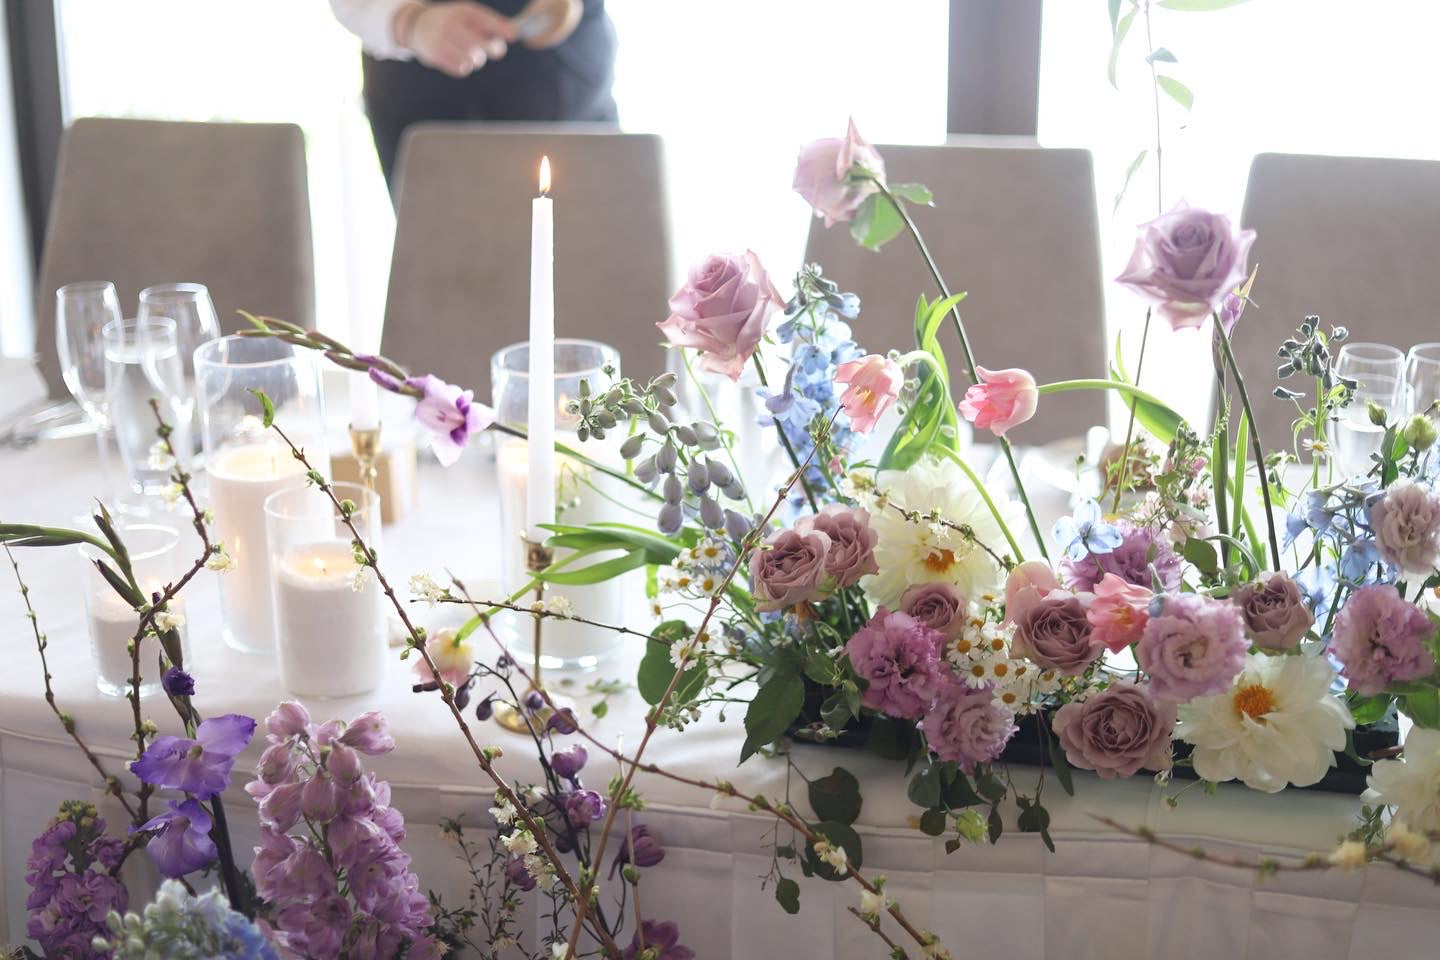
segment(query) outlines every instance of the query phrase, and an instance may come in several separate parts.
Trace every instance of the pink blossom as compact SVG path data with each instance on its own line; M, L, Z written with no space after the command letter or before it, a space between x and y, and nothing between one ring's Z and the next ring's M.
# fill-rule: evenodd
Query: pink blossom
M896 401L905 376L896 362L877 354L871 354L842 364L836 369L835 382L848 385L838 402L850 418L852 430L861 433L868 433L884 413Z
M440 680L457 688L469 681L469 675L475 659L473 650L468 640L460 639L457 630L443 629L430 634L426 643L426 650L439 673ZM424 658L418 658L413 668L416 675L427 683L435 678Z
M1004 589L1006 609L1005 622L1014 623L1032 606L1061 586L1054 572L1046 561L1040 560L1030 560L1019 564L1008 575Z
M852 218L864 200L878 190L877 184L867 179L851 180L851 171L857 165L876 177L881 183L885 183L885 168L883 159L875 148L861 137L852 119L849 123L845 139L831 138L817 140L802 147L797 162L793 187L825 222L827 227Z
M687 281L669 300L671 315L656 325L673 346L700 350L699 366L704 370L722 373L736 381L763 337L769 317L784 303L754 251L747 251L743 256L712 255L692 270Z
M1336 618L1330 650L1342 666L1342 673L1351 689L1363 696L1376 695L1391 683L1420 680L1435 671L1435 660L1425 643L1434 635L1434 629L1424 611L1405 601L1393 585L1373 584L1355 591L1346 602Z
M965 773L972 773L976 765L998 758L1016 729L1011 713L997 703L991 690L971 688L963 682L952 679L943 685L932 708L919 723L928 744L940 760L956 762Z
M969 387L959 405L960 414L977 427L990 430L995 436L1002 436L1010 429L1029 420L1036 412L1039 396L1034 377L1024 369L1015 368L993 371L976 367L981 382Z
M1087 618L1094 629L1093 636L1113 652L1118 652L1139 641L1148 620L1148 606L1153 592L1142 586L1131 584L1115 574L1107 572L1094 591L1094 599L1087 611Z

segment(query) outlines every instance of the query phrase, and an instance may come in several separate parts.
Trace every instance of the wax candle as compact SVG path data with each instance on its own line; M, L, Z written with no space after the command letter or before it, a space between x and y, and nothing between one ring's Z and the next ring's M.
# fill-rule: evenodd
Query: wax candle
M357 371L352 375L350 385L350 426L357 430L371 430L380 426L379 387L368 375Z
M129 691L133 668L129 645L139 624L140 614L123 601L107 584L95 584L85 597L86 616L99 689L109 696L125 696ZM141 641L141 695L148 696L158 691L161 678L159 663L160 644L153 634L147 634ZM171 613L183 616L184 607L182 599L176 596L167 606ZM141 585L148 593L163 585L146 583ZM179 632L185 649L187 631L182 622Z
M554 351L553 204L548 195L550 187L550 168L548 158L543 156L540 167L540 196L534 200L532 208L531 291L528 363L528 435L531 441L529 448L528 491L524 513L526 537L542 542L548 534L539 526L555 521L555 478L553 453L555 420Z
M219 576L226 639L231 645L245 652L268 652L274 649L271 585L263 504L268 496L281 490L305 486L304 467L273 437L262 442L222 448L212 456L207 466L214 519L213 539L221 543L235 562L235 567Z
M381 591L372 572L366 572L360 589L356 591L353 582L357 569L349 540L331 539L298 544L280 555L274 563L275 617L279 672L283 686L295 695L324 698L349 696L376 690L384 676L387 643Z

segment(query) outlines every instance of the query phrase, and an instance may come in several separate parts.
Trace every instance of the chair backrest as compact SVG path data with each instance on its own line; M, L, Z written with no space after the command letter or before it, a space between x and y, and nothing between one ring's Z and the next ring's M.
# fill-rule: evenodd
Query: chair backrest
M952 292L968 291L959 308L980 365L993 369L1023 366L1041 381L1104 376L1104 314L1095 194L1090 154L1081 150L950 145L938 146L881 146L890 182L922 182L934 192L935 208L911 208L913 216ZM822 264L828 277L861 297L861 315L854 325L856 341L869 350L912 349L914 312L919 294L934 302L940 293L908 236L899 236L877 254L858 248L842 224L828 230L818 218L811 225L805 259ZM1092 392L1074 392L1042 401L1040 415L1011 434L1021 443L1038 443L1081 434L1106 416L1103 396ZM940 332L957 400L969 381L955 332L948 320Z
M642 378L665 370L657 323L666 317L671 274L669 231L659 137L605 132L583 126L505 127L422 123L408 129L401 147L398 175L397 224L383 334L384 351L415 373L429 373L476 390L477 396L490 402L490 357L500 348L528 337L531 212L541 156L549 156L553 173L556 336L599 339L621 350L624 374Z
M41 370L53 395L63 394L55 342L55 290L66 283L90 280L113 280L126 315L134 315L140 290L153 284L179 281L204 283L209 289L223 329L229 333L246 325L236 312L243 309L314 327L314 266L304 144L301 130L293 124L201 123L81 117L64 133L37 286L37 342Z
M1355 340L1384 342L1405 350L1415 343L1440 340L1440 273L1435 252L1440 248L1440 163L1420 160L1261 154L1252 161L1241 222L1258 233L1250 259L1260 267L1248 307L1235 331L1235 348L1267 447L1288 447L1291 424L1296 415L1294 403L1274 398L1278 345L1308 315L1319 315L1323 326L1346 325ZM1306 405L1313 403L1313 385L1290 380L1284 385L1307 393Z

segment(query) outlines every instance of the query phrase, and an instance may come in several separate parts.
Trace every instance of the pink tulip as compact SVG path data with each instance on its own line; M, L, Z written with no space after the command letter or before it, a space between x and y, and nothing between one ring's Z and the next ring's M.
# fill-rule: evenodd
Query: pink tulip
M852 119L849 124L845 139L829 138L815 141L801 148L792 186L825 221L827 228L837 222L850 220L867 197L879 190L876 184L870 181L850 182L850 172L857 164L884 182L885 170L883 159L875 148L861 137Z
M1039 396L1033 375L1022 369L1014 368L994 371L976 367L981 382L971 386L959 404L961 414L977 427L990 429L994 435L1001 436L1010 429L1030 419L1036 411Z
M1113 652L1118 653L1139 640L1148 620L1148 608L1152 593L1150 589L1130 583L1112 573L1107 573L1094 588L1094 599L1087 612L1087 618L1094 629L1093 636Z
M1020 564L1010 572L1005 584L1006 622L1013 623L1027 610L1044 598L1052 591L1061 589L1061 585L1048 563L1042 560L1030 560Z
M876 353L838 365L835 381L848 386L840 399L840 405L851 419L851 428L858 433L868 433L883 414L896 400L904 380L903 372L897 363Z

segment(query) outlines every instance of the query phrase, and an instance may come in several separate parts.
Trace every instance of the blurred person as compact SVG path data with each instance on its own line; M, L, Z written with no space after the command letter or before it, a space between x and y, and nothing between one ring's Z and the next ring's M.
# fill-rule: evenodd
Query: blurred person
M542 0L529 5L556 10L555 19L516 18L527 8L525 0L329 0L337 20L362 40L363 97L382 169L393 196L395 164L401 135L410 124L423 121L538 122L618 122L611 90L616 45L614 31L601 0Z

